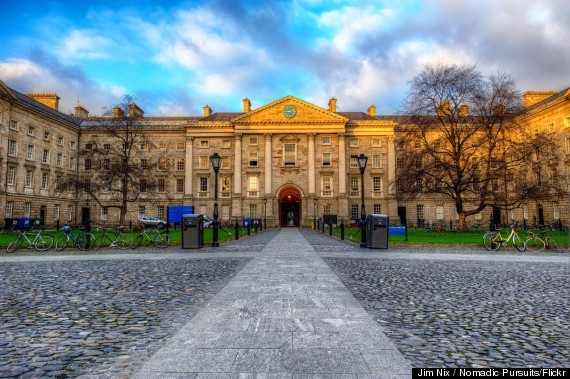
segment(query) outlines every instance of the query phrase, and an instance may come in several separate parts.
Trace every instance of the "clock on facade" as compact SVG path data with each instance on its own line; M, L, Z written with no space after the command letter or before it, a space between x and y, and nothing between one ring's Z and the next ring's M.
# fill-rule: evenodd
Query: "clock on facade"
M292 105L288 105L284 107L283 112L286 117L291 118L295 116L297 112L296 108Z

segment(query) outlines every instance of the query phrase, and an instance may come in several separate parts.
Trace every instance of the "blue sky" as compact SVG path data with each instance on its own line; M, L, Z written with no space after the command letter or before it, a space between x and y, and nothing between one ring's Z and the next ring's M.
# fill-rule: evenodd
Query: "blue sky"
M101 114L103 107L111 107L130 94L149 116L201 115L203 106L208 105L215 111L241 111L241 99L248 97L254 109L290 94L325 108L332 96L338 99L338 111L366 111L369 105L376 104L379 114L395 114L407 90L407 84L427 63L448 63L475 65L484 73L507 72L515 78L520 90L561 90L570 86L570 5L567 0L402 0L372 1L308 0L273 1L264 0L208 1L69 1L29 0L5 4L0 15L0 80L22 93L56 93L61 97L60 110L67 113L79 102L93 114Z

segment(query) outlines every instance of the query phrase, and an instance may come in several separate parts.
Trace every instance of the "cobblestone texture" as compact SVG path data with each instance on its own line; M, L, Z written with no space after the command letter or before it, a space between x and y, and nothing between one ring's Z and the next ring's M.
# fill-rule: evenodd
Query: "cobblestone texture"
M0 284L0 377L38 378L42 377L59 378L83 377L90 378L126 378L179 328L183 325L244 266L248 258L220 258L216 259L152 260L111 260L6 263L0 264L1 279Z

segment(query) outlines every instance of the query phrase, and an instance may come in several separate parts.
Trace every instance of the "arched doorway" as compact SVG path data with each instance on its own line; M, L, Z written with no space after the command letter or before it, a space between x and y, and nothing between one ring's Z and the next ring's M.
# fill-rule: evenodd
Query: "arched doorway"
M279 196L279 218L280 226L285 227L292 226L296 227L300 226L301 214L301 195L298 189L292 186L287 186L280 191Z

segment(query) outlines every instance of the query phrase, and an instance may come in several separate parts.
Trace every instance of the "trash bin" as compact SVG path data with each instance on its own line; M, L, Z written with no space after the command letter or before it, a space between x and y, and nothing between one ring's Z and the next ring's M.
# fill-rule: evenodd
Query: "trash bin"
M182 217L182 248L187 249L200 248L204 246L203 220L203 216L199 214L183 214Z
M370 214L367 218L367 237L366 244L368 248L375 248L388 249L388 230L389 218L387 215L375 214Z

